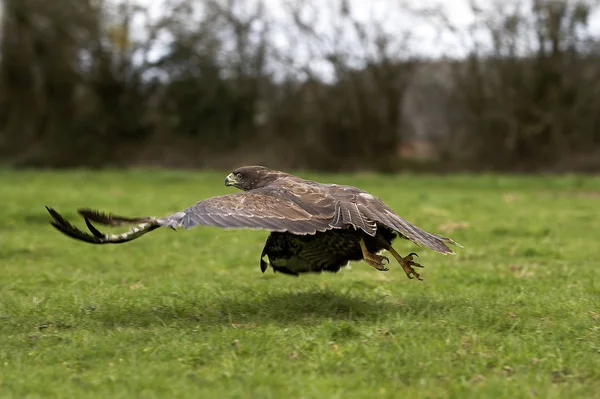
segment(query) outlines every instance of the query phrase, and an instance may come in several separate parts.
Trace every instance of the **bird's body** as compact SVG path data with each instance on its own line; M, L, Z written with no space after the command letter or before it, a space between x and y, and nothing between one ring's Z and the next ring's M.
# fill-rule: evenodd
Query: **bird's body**
M295 275L303 273L327 271L336 272L350 261L362 259L379 270L387 270L383 263L390 260L377 254L384 249L390 251L410 278L419 276L411 266L421 266L412 261L412 253L403 258L391 247L392 240L399 236L443 254L454 253L446 244L456 244L453 240L424 231L399 216L380 199L356 187L333 184L325 184L303 179L293 175L258 166L248 166L237 169L226 177L225 185L239 187L243 192L204 199L181 211L162 218L146 217L127 218L86 209L79 210L92 234L88 234L74 227L51 208L47 208L53 218L52 225L65 234L77 239L95 244L118 243L130 241L160 227L176 228L181 227L188 229L198 225L205 225L226 228L257 228L271 231L261 255L261 271L265 271L268 266L263 257L267 257L273 270ZM138 224L125 234L107 235L97 230L91 222L115 226L127 224Z
M373 237L363 232L352 229L342 229L330 230L312 235L299 235L288 233L271 232L267 240L261 256L267 256L271 265L275 271L295 275L308 272L337 272L351 261L357 261L363 259L360 242L362 236L369 252L376 254L390 246L397 234L392 230L382 226ZM262 261L262 269L266 269L267 265Z

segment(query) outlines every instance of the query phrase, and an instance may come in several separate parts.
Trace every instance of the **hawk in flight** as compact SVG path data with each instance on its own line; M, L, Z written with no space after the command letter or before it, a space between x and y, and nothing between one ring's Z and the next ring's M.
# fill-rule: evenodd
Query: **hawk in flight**
M225 185L242 189L242 192L204 199L183 210L162 218L148 217L124 217L88 209L79 209L78 213L83 217L91 235L73 226L52 208L46 207L53 219L51 223L56 229L70 237L93 244L125 243L161 227L188 229L198 225L214 226L224 228L247 228L264 229L270 231L260 258L260 266L263 273L270 266L274 271L294 275L309 272L337 272L351 260L363 260L378 270L387 271L388 258L379 254L383 250L388 250L399 263L408 277L423 280L413 267L423 267L414 261L415 252L402 258L390 244L398 236L443 254L454 254L447 244L460 245L450 239L424 231L399 216L381 200L363 190L350 186L320 183L299 178L293 175L259 166L243 166L226 176ZM136 225L124 234L103 234L91 222L112 226ZM263 259L267 255L268 263Z

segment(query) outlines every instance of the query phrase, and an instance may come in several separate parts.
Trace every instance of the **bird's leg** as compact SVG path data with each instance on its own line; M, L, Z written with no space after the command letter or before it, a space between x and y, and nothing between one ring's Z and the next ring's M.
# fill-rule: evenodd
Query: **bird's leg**
M364 241L364 237L360 237L360 245L363 257L363 258L367 263L375 268L380 271L387 271L390 270L383 265L389 264L389 260L387 257L375 254L369 252Z
M413 274L418 280L422 281L423 280L418 273L414 270L413 266L422 268L425 267L413 261L413 256L419 256L415 253L411 253L404 257L400 256L396 250L390 245L388 250L394 257L399 263L404 270L406 274L409 279L413 279Z

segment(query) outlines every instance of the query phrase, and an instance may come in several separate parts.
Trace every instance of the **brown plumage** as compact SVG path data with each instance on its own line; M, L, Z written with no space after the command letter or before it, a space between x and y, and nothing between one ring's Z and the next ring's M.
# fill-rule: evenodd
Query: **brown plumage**
M383 266L388 259L376 254L384 249L389 250L400 263L408 276L420 278L411 266L421 266L413 261L412 254L402 258L391 246L393 239L399 236L443 254L454 253L446 244L456 244L453 240L424 231L403 219L378 198L356 187L332 184L323 184L259 166L246 166L237 169L226 177L225 185L239 187L243 192L204 199L181 211L162 218L146 217L128 218L86 209L78 209L92 235L74 227L52 208L46 207L53 218L52 225L63 233L76 239L95 244L122 243L135 239L157 228L163 227L188 229L200 225L228 228L253 228L271 230L261 256L261 271L265 271L268 265L262 258L267 255L271 267L276 271L296 275L307 272L337 271L351 260L363 260L380 270L388 270ZM114 226L133 224L138 225L124 234L109 235L99 232L91 222Z

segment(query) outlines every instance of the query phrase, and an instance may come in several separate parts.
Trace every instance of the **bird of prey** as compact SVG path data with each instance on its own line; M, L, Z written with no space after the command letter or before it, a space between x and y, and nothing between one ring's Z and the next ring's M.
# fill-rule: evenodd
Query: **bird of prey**
M325 184L300 178L293 175L259 166L244 166L235 170L225 178L225 185L239 188L241 192L204 199L185 209L162 218L148 217L125 217L104 213L87 208L77 209L92 234L85 233L73 226L52 208L46 207L53 219L51 223L56 229L70 237L93 244L125 243L161 227L188 229L198 225L214 226L224 228L247 228L262 229L270 231L260 258L260 267L263 273L270 266L274 271L297 276L302 273L327 271L336 272L350 261L362 260L380 271L387 271L388 258L379 254L382 250L388 250L399 263L408 277L423 280L413 267L424 267L414 261L415 252L402 258L390 244L398 236L443 254L455 254L446 244L461 246L451 239L427 232L410 223L398 215L380 199L361 189L347 185ZM124 234L103 234L91 222L112 226L136 225ZM263 259L267 256L269 264Z

